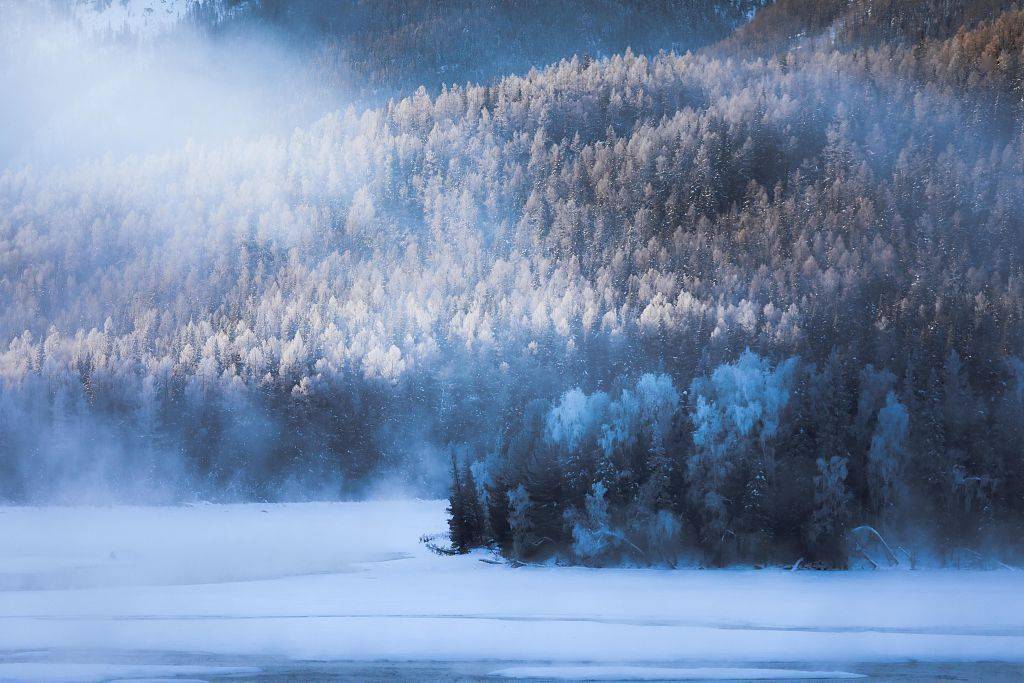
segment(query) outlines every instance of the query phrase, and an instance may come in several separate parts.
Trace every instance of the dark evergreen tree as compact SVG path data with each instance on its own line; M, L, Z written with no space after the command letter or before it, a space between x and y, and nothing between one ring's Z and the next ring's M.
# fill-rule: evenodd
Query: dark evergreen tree
M473 531L470 506L467 497L467 490L454 452L451 456L451 483L448 512L449 516L448 524L451 544L453 549L460 553L466 553L473 548Z
M487 540L486 531L486 520L477 485L470 463L465 463L461 479L465 532L469 548L484 546Z
M509 520L511 513L508 496L510 488L503 479L498 478L495 483L485 485L487 504L487 526L489 533L489 542L496 546L501 553L509 557L512 553L513 541L512 531Z

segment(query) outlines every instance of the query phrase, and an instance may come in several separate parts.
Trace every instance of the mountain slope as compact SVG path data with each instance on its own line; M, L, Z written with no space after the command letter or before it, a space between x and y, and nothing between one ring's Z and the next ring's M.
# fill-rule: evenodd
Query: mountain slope
M890 44L906 46L929 40L950 38L959 31L971 30L981 22L995 20L1005 11L1020 7L1019 0L926 0L922 2L906 2L902 0L777 0L760 9L750 22L739 27L734 33L712 49L721 56L765 57L810 45L821 48L855 49Z
M437 493L447 487L451 466L480 485L455 494L478 498L488 514L480 534L516 557L670 564L685 553L710 563L789 561L801 556L837 566L862 557L847 539L864 522L947 561L964 545L1011 558L1020 551L1024 473L1017 449L1024 420L1024 132L1021 97L1024 12L1010 11L948 37L848 50L813 44L770 59L721 59L715 52L575 58L491 83L421 91L378 108L335 113L287 135L184 146L161 154L10 170L0 177L0 298L13 303L0 311L0 494L19 502L85 496L251 499L357 495L382 484Z
M631 49L653 55L660 50L683 52L716 41L741 24L765 0L705 0L693 1L584 0L567 4L531 0L446 1L430 0L371 2L356 0L328 3L305 0L242 2L214 0L196 6L195 20L213 34L226 38L240 31L269 30L305 54L310 70L325 88L339 88L375 99L408 94L423 84L433 93L444 84L486 83L512 73L522 74L573 55L597 58Z

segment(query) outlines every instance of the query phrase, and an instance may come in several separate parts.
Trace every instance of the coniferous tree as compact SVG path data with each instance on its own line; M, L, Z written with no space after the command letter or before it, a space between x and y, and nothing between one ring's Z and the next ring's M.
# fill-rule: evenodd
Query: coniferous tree
M469 552L473 545L471 512L465 484L454 452L451 456L451 483L448 512L449 516L448 524L452 548L459 553Z
M480 547L486 543L486 526L484 513L474 475L470 465L466 462L461 479L465 533L466 541L469 548Z
M495 484L484 484L487 495L487 526L489 533L489 541L503 554L507 556L512 554L513 548L513 535L510 523L511 517L511 509L509 499L509 488L500 478Z

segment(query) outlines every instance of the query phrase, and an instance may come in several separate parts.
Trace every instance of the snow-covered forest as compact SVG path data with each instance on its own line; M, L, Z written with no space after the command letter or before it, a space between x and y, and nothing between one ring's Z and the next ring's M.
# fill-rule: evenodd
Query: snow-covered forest
M344 108L235 135L172 137L158 150L25 159L21 140L3 140L0 202L0 497L10 502L323 499L393 492L451 496L453 540L458 550L491 543L519 561L552 558L584 564L775 563L797 559L838 567L864 560L858 548L865 524L880 532L905 562L1016 561L1024 550L1024 12L1018 2L861 0L749 2L662 3L650 22L631 22L644 3L586 2L578 13L507 5L559 35L560 42L524 41L510 18L482 9L455 18L433 3L412 3L406 11L352 0L329 11L314 3L191 4L168 36L142 41L116 32L88 38L107 59L174 49L176 31L209 43L211 59L256 27L291 60L271 89L289 112L341 101ZM0 80L15 84L30 58L9 47ZM481 47L481 34L507 47L507 62ZM294 34L305 31L322 37L293 50ZM357 79L366 87L331 95Z

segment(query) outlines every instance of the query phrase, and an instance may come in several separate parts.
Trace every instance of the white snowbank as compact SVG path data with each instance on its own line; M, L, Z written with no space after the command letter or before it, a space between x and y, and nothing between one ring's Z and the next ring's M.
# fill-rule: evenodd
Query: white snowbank
M0 526L4 540L0 552L0 589L77 588L105 585L214 583L352 571L351 562L382 561L418 551L418 537L422 529L435 527L442 511L436 505L399 500L385 504L203 505L180 507L151 507L129 506L78 508L59 507L41 508L0 507Z
M322 504L203 506L184 508L0 508L0 650L110 650L282 656L295 659L568 661L616 664L789 662L978 661L1024 662L1024 572L847 572L604 570L557 567L512 568L479 562L482 556L441 557L428 552L418 537L445 529L443 500Z
M756 668L707 667L689 668L609 666L536 666L532 667L513 667L492 672L490 676L518 679L545 679L591 681L604 681L608 680L623 681L633 680L652 681L710 680L778 680L811 679L821 680L865 678L863 674L835 671Z

